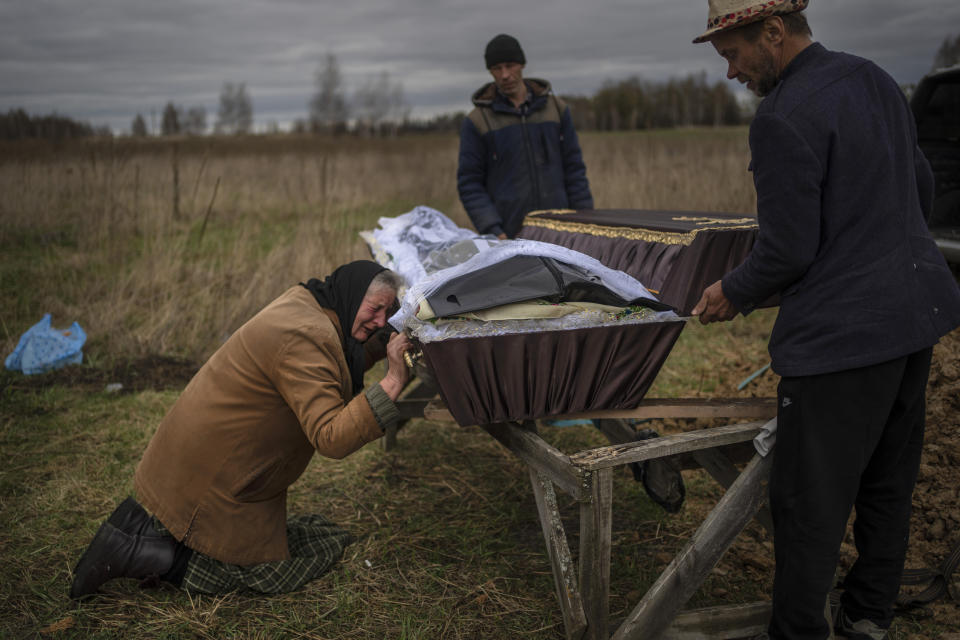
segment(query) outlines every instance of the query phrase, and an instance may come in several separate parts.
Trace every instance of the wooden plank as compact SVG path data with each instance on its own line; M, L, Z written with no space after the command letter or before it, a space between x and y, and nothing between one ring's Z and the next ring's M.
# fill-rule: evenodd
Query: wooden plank
M593 425L602 433L614 444L622 444L632 442L637 440L637 432L635 428L624 419L608 418L606 419L592 419Z
M734 465L746 465L756 454L756 450L751 440L712 449L723 452L724 456L728 458ZM677 456L674 458L680 466L681 470L699 469L703 467L693 456L695 452L688 452Z
M421 378L414 378L412 382L405 388L401 395L401 399L420 400L428 400L437 397L438 391L436 384L432 382L425 381Z
M638 640L642 638L656 638L666 631L678 612L695 592L738 534L754 515L767 493L767 484L772 456L762 457L757 455L747 466L685 546L668 566L612 637L612 640Z
M726 640L752 637L766 630L770 620L772 606L770 602L755 602L757 603L711 607L681 612L662 636L662 640Z
M567 640L581 640L587 624L574 566L558 508L553 484L547 476L532 467L528 467L540 521L554 578L555 587L563 618Z
M581 503L580 514L580 591L582 595L587 622L584 640L607 640L609 636L609 599L612 514L612 469L601 469L591 473L589 477L590 501Z
M384 451L390 451L396 448L398 427L394 424L386 427L383 436L380 440L381 449Z
M700 469L704 467L695 457L701 451L710 452L714 451L721 452L723 458L729 462L733 471L733 475L726 484L721 483L727 489L739 473L734 465L748 463L757 452L751 441L745 441L711 449L707 449L680 454L672 457L682 470L689 470ZM594 426L614 444L621 444L637 441L637 429L626 420L618 419L593 419Z
M444 403L439 398L430 401L424 410L424 417L426 420L438 422L455 422L455 421Z
M583 469L593 470L621 465L634 462L748 441L755 437L766 420L747 423L715 427L677 434L665 435L649 440L608 446L582 451L570 456L570 462Z
M727 489L739 473L735 465L748 463L757 452L751 441L747 441L721 447L700 450L671 456L681 470L693 470L705 467L696 457L703 452L718 452L728 464L732 474L725 476L729 481L720 483ZM602 433L614 444L620 444L636 441L637 429L625 420L617 419L598 419L593 421L597 429Z
M776 415L776 398L746 398L724 399L684 398L682 399L644 399L635 409L609 410L594 410L586 412L539 417L559 420L570 419L611 419L690 418L714 418L747 419L771 418ZM438 400L426 408L424 418L435 421L453 421L453 417L442 402Z
M406 421L412 419L420 418L424 416L424 412L432 399L404 399L398 399L395 403L399 412L401 420Z
M729 458L719 448L695 451L690 454L712 477L727 490L737 478L740 472ZM774 532L772 516L767 505L762 505L755 516L757 520L768 532L772 536Z
M578 500L589 499L583 473L571 463L570 458L541 439L532 428L533 422L527 422L527 428L518 427L515 423L498 423L481 427L530 466L544 473L561 489Z
M424 412L431 399L437 397L437 391L435 387L419 378L412 378L402 392L396 403L400 416L400 422L392 428L388 427L385 431L384 437L380 440L382 450L390 452L396 445L397 433L408 420L423 417Z
M748 419L771 418L777 414L776 398L721 398L717 399L697 398L663 399L657 398L648 398L641 401L637 407L633 409L591 411L557 416L556 419L600 419L631 418L638 419L661 418L715 418Z

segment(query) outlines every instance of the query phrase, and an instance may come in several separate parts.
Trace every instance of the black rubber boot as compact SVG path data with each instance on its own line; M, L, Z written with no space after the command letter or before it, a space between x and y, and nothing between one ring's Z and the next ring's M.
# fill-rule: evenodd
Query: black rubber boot
M94 594L102 584L114 578L123 577L142 579L159 576L168 572L173 563L178 543L172 536L142 536L130 535L105 522L100 528L74 569L74 578L70 591L70 598L78 599Z
M668 457L652 459L630 464L636 480L641 481L648 496L668 512L675 513L680 510L685 498L685 487L679 465L672 459ZM640 441L660 437L654 429L645 428L638 430L636 439Z
M131 497L127 497L114 511L106 521L116 528L130 535L136 536L163 537L161 533L154 528L152 517Z

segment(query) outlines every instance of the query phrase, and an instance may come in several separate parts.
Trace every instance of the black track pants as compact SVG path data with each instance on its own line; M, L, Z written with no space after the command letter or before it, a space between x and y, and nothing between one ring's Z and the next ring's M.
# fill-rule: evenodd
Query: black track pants
M852 507L856 508L854 531L858 559L845 580L843 605L851 620L867 618L886 628L892 619L892 607L897 594L907 547L912 493L918 471L924 431L925 393L932 352L929 347L910 355L872 366L821 375L782 378L778 391L779 404L777 438L770 483L770 504L775 527L776 568L770 638L825 639L830 634L823 607L833 583L841 543Z

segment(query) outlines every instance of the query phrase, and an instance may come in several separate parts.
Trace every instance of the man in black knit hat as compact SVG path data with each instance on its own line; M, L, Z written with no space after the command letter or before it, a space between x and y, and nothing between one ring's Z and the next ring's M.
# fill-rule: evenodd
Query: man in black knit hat
M593 201L569 107L552 93L548 81L522 77L526 59L518 41L512 36L500 33L486 45L485 64L494 79L475 92L472 98L475 108L464 121L461 129L458 174L458 192L465 209L479 233L511 239L517 234L528 211L544 209L593 209Z
M545 209L593 209L594 205L569 107L552 93L550 84L543 80L523 77L526 58L517 38L501 33L488 42L485 52L485 64L493 79L473 94L475 107L461 125L458 176L458 188L461 201L478 232L497 236L501 239L514 238L520 230L527 212ZM686 494L680 472L672 461L650 460L633 466L635 478L643 483L648 495L669 512L678 511ZM651 428L638 435L642 439L658 436Z

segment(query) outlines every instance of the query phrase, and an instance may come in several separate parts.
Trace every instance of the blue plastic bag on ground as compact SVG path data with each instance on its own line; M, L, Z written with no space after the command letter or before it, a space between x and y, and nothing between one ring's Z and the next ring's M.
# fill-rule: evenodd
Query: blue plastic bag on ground
M86 340L86 334L76 321L66 330L51 328L51 315L47 312L42 319L23 334L13 352L6 358L5 365L8 370L21 371L25 374L38 374L70 364L82 363L82 347Z

